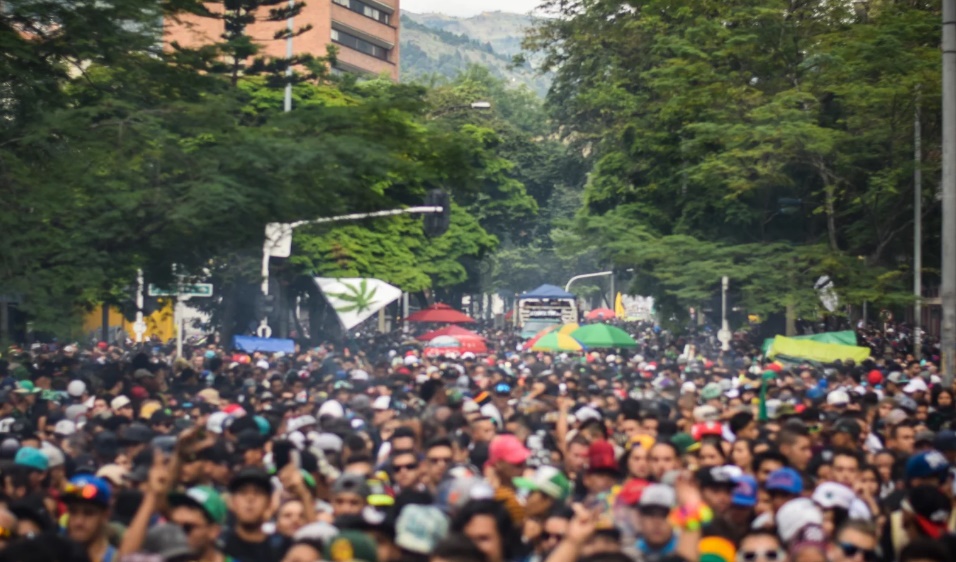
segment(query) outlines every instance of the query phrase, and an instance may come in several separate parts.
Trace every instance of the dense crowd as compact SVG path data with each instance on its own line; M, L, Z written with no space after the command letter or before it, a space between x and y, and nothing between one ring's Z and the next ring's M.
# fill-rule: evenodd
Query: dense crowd
M294 354L234 353L214 344L188 348L187 357L176 358L161 346L45 345L9 349L0 362L0 562L318 562L614 562L639 561L764 562L947 562L956 559L953 468L956 461L956 393L940 379L934 346L923 347L924 360L915 359L908 339L878 331L860 331L861 343L873 349L873 359L824 365L767 362L745 341L722 353L712 333L680 338L650 326L626 326L640 343L636 349L559 353L526 352L510 335L488 333L492 355L426 358L417 345L381 336L304 349Z

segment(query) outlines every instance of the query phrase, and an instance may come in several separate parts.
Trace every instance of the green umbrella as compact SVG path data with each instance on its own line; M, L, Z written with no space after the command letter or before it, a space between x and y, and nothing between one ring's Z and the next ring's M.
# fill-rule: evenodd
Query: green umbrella
M583 344L587 348L614 348L637 347L637 342L622 329L606 324L592 324L581 327L570 334L572 337Z

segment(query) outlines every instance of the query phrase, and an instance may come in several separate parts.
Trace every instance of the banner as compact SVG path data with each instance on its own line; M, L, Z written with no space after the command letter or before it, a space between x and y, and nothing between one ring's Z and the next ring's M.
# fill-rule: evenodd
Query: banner
M870 356L870 348L828 343L821 343L809 340L800 340L777 335L767 355L771 359L779 355L794 358L808 360L823 363L831 363L837 360L845 361L851 359L859 363Z
M341 324L347 331L358 325L383 308L400 298L403 291L378 279L366 278L314 278L315 282L337 314Z
M850 329L845 331L828 332L806 335L795 336L791 339L802 340L807 340L822 343L826 343L853 346L857 346L857 340L856 333ZM762 348L764 354L766 355L772 346L775 338L769 338L764 340Z

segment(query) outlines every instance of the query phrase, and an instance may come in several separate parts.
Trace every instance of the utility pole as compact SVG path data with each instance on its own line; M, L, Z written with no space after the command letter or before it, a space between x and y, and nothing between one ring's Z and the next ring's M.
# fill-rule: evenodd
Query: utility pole
M956 0L943 0L942 11L942 102L943 108L942 192L942 260L941 275L942 279L941 294L942 315L941 352L941 369L944 386L950 386L956 371Z
M913 266L914 276L913 280L915 301L914 306L913 339L913 354L916 359L920 359L922 340L921 334L922 294L922 253L921 249L922 241L922 222L921 218L922 210L922 173L920 105L921 98L919 84L916 88L914 119L914 257Z
M286 45L286 55L288 63L286 74L288 81L285 88L284 97L284 112L290 112L292 108L292 77L293 71L292 67L294 22L291 13L295 7L295 0L289 0L289 4L290 16L287 20L287 25L288 35Z

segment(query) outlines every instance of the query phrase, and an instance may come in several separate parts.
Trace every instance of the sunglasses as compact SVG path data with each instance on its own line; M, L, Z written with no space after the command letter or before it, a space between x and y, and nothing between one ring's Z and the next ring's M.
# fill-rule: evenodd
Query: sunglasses
M862 553L862 559L866 562L877 562L878 558L877 551L870 549L865 549L849 543L841 542L836 543L847 558L853 558Z
M406 470L414 470L418 468L418 463L411 463L413 464L401 465L393 465L395 472L400 472Z
M451 457L431 457L426 460L432 464L438 464L440 463L447 464L451 463L452 459Z
M785 554L782 550L776 549L775 550L755 551L744 551L738 552L737 557L738 562L750 562L765 561L772 562L784 559Z
M191 523L184 523L179 525L183 531L186 536L191 535L194 530L198 528L198 525Z
M539 536L539 537L542 542L552 539L559 540L557 541L563 540L565 535L560 533L550 533L543 530Z

